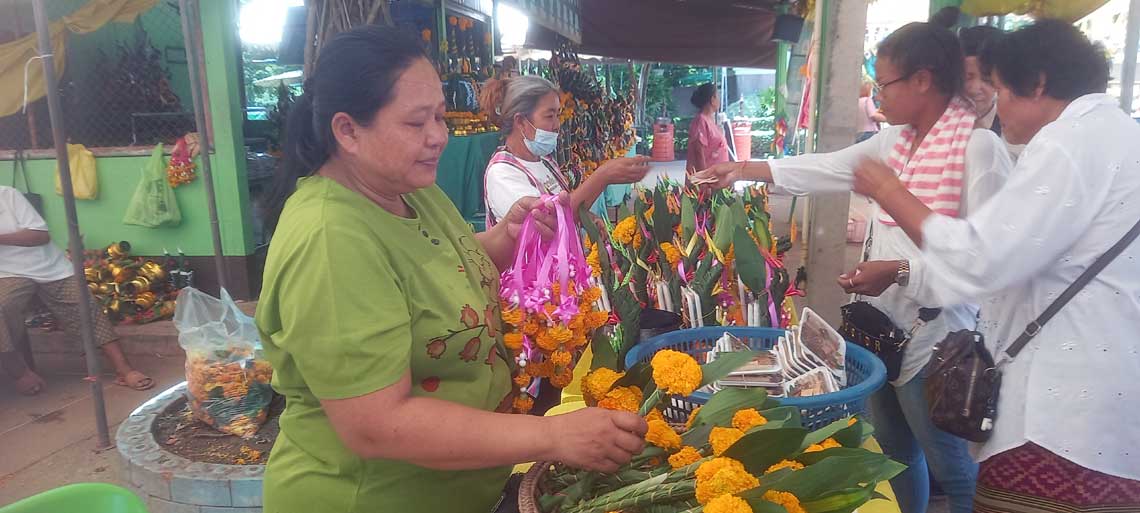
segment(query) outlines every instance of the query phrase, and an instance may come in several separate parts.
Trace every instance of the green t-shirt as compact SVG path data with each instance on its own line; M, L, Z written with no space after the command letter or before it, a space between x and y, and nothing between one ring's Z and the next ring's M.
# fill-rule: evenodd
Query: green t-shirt
M414 396L434 397L489 411L497 409L512 388L508 367L496 349L500 316L498 309L498 271L448 198L435 185L404 196L417 216L409 220L389 213L361 195L323 177L304 178L287 204L270 247L256 319L268 359L276 369L272 386L287 398L279 435L269 461L264 483L265 513L432 512L488 513L497 501L510 471L509 467L472 471L436 471L393 460L364 460L350 452L335 433L318 400L360 397L396 383L410 367Z

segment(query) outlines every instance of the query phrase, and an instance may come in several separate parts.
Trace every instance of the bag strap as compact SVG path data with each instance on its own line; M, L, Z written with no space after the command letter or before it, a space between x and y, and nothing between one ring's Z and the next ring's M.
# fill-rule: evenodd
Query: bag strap
M22 174L25 184L25 192L30 194L30 183L28 179L24 154L22 150L15 150L13 161L12 187L18 189L17 184L17 176Z
M1126 248L1140 235L1140 222L1136 223L1125 235L1122 239L1104 253L1087 269L1050 305L1035 320L1028 324L1023 332L1005 352L1012 360L1034 337L1039 334L1044 325L1052 318Z

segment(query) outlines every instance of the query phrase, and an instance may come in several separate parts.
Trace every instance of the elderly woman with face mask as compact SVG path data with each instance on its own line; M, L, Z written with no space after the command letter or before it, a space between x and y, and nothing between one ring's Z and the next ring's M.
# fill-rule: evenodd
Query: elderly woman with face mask
M579 206L584 205L589 209L609 185L637 183L649 172L649 157L618 158L603 163L582 183L572 190L570 177L561 170L551 155L558 148L561 105L558 87L544 78L529 75L513 78L508 82L498 111L499 123L505 136L505 144L492 156L485 174L485 196L488 228L499 222L519 198L547 194L569 193L572 210L577 212Z
M339 34L326 43L303 95L290 115L276 214L280 216L272 236L256 318L267 358L274 366L273 387L287 398L278 436L264 476L265 511L274 513L443 512L487 513L501 497L512 465L524 462L556 460L578 468L613 471L642 450L646 422L635 414L589 409L549 418L507 414L512 405L512 376L502 352L498 290L500 271L509 265L522 223L532 211L548 227L554 223L537 197L519 198L499 213L499 224L476 235L435 183L439 158L448 140L442 84L416 37L384 27L367 26Z
M762 180L793 194L851 191L855 169L864 158L887 162L907 187L932 208L950 217L961 217L976 210L1002 187L1012 163L1000 140L990 130L975 130L976 114L970 102L960 96L963 78L963 59L957 39L949 30L926 23L912 23L897 30L879 45L876 64L877 95L890 126L865 141L835 153L807 155L763 162L721 164L697 174L696 181L707 180L725 188L737 180ZM925 370L934 346L949 331L975 328L977 307L961 302L944 304L910 280L921 266L919 249L886 212L875 212L870 223L865 257L871 261L860 265L857 271L838 278L847 292L858 294L902 330L915 330L903 348L901 363L889 372L890 385L872 395L868 404L877 437L885 453L909 467L891 482L903 511L921 513L927 509L929 490L928 467L949 497L952 513L971 513L976 471L965 441L935 428L928 415L928 403L924 396ZM920 308L942 306L936 317L919 324Z
M920 199L882 162L867 161L856 172L856 190L875 199L922 250L923 266L911 285L927 290L944 304L980 299L979 331L1002 373L991 438L972 448L980 465L976 503L978 512L1140 512L1140 430L1136 377L1140 375L1140 267L1140 248L1128 238L1140 217L1140 129L1105 92L1110 74L1104 51L1066 21L1045 20L1001 37L982 51L982 69L995 86L1003 132L1011 143L1027 144L1005 188L981 208L962 218L943 215ZM1055 303L1111 246L1124 249L1065 303ZM1003 354L1024 333L1029 343L1011 359ZM1049 321L1036 322L1045 311L1056 312Z

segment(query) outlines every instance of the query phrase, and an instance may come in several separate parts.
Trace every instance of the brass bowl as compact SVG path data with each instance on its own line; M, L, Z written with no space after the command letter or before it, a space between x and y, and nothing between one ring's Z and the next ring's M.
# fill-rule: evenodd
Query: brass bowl
M109 267L113 281L120 284L128 282L133 278L135 274L133 270L128 268L112 264Z
M155 304L157 297L154 293L148 291L140 294L134 299L134 303L141 308L145 309L149 308Z
M121 259L129 256L131 247L130 243L126 241L121 241L107 246L106 251L107 255L113 259Z
M158 282L166 278L166 272L162 267L162 266L152 261L148 261L142 265L138 272L152 282Z

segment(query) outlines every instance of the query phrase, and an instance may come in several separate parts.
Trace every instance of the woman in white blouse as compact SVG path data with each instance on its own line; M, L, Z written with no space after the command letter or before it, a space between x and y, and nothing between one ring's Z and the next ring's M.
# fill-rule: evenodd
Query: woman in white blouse
M992 354L999 354L1100 255L1120 240L1140 218L1140 128L1105 93L1109 70L1103 51L1068 23L1049 19L1007 35L983 51L983 65L999 92L998 108L1006 137L1014 144L1027 144L1007 185L984 206L963 220L939 215L913 196L883 163L867 162L856 172L856 190L875 199L922 250L922 264L912 276L911 285L947 304L982 298L980 329ZM1140 247L1133 243L1048 322L1017 357L1005 364L992 439L974 448L981 465L976 502L977 512L1140 511L1140 341Z
M555 195L565 192L569 193L571 205L576 213L580 205L591 206L609 185L635 183L641 181L649 171L649 157L617 158L604 163L580 184L574 184L569 175L559 168L551 156L557 147L559 134L561 105L558 87L544 78L529 75L513 78L508 82L499 109L500 125L505 136L505 145L492 156L485 173L485 197L488 229L505 215L519 198L547 194Z
M1001 188L1012 165L998 137L990 130L974 130L975 112L960 95L964 73L962 52L952 32L928 23L912 23L896 31L879 45L876 65L877 88L883 114L891 125L864 142L834 153L806 155L764 162L728 163L698 173L697 178L715 179L722 188L737 180L771 181L779 189L795 194L851 191L854 170L863 159L891 160L907 175L914 190L927 192L936 209L959 216L975 211ZM924 513L929 501L928 467L948 496L954 513L971 513L977 467L968 454L967 442L935 428L927 416L928 405L923 393L926 367L934 344L950 330L974 329L977 307L965 304L943 308L939 316L916 331L906 346L899 375L869 399L869 407L877 438L886 454L909 467L891 482L903 512ZM921 271L920 252L890 217L876 213L870 223L869 263L860 266L859 287L851 286L848 278L840 277L844 287L867 298L868 302L887 315L897 327L908 330L915 325L920 308L944 306L908 283L915 271Z

